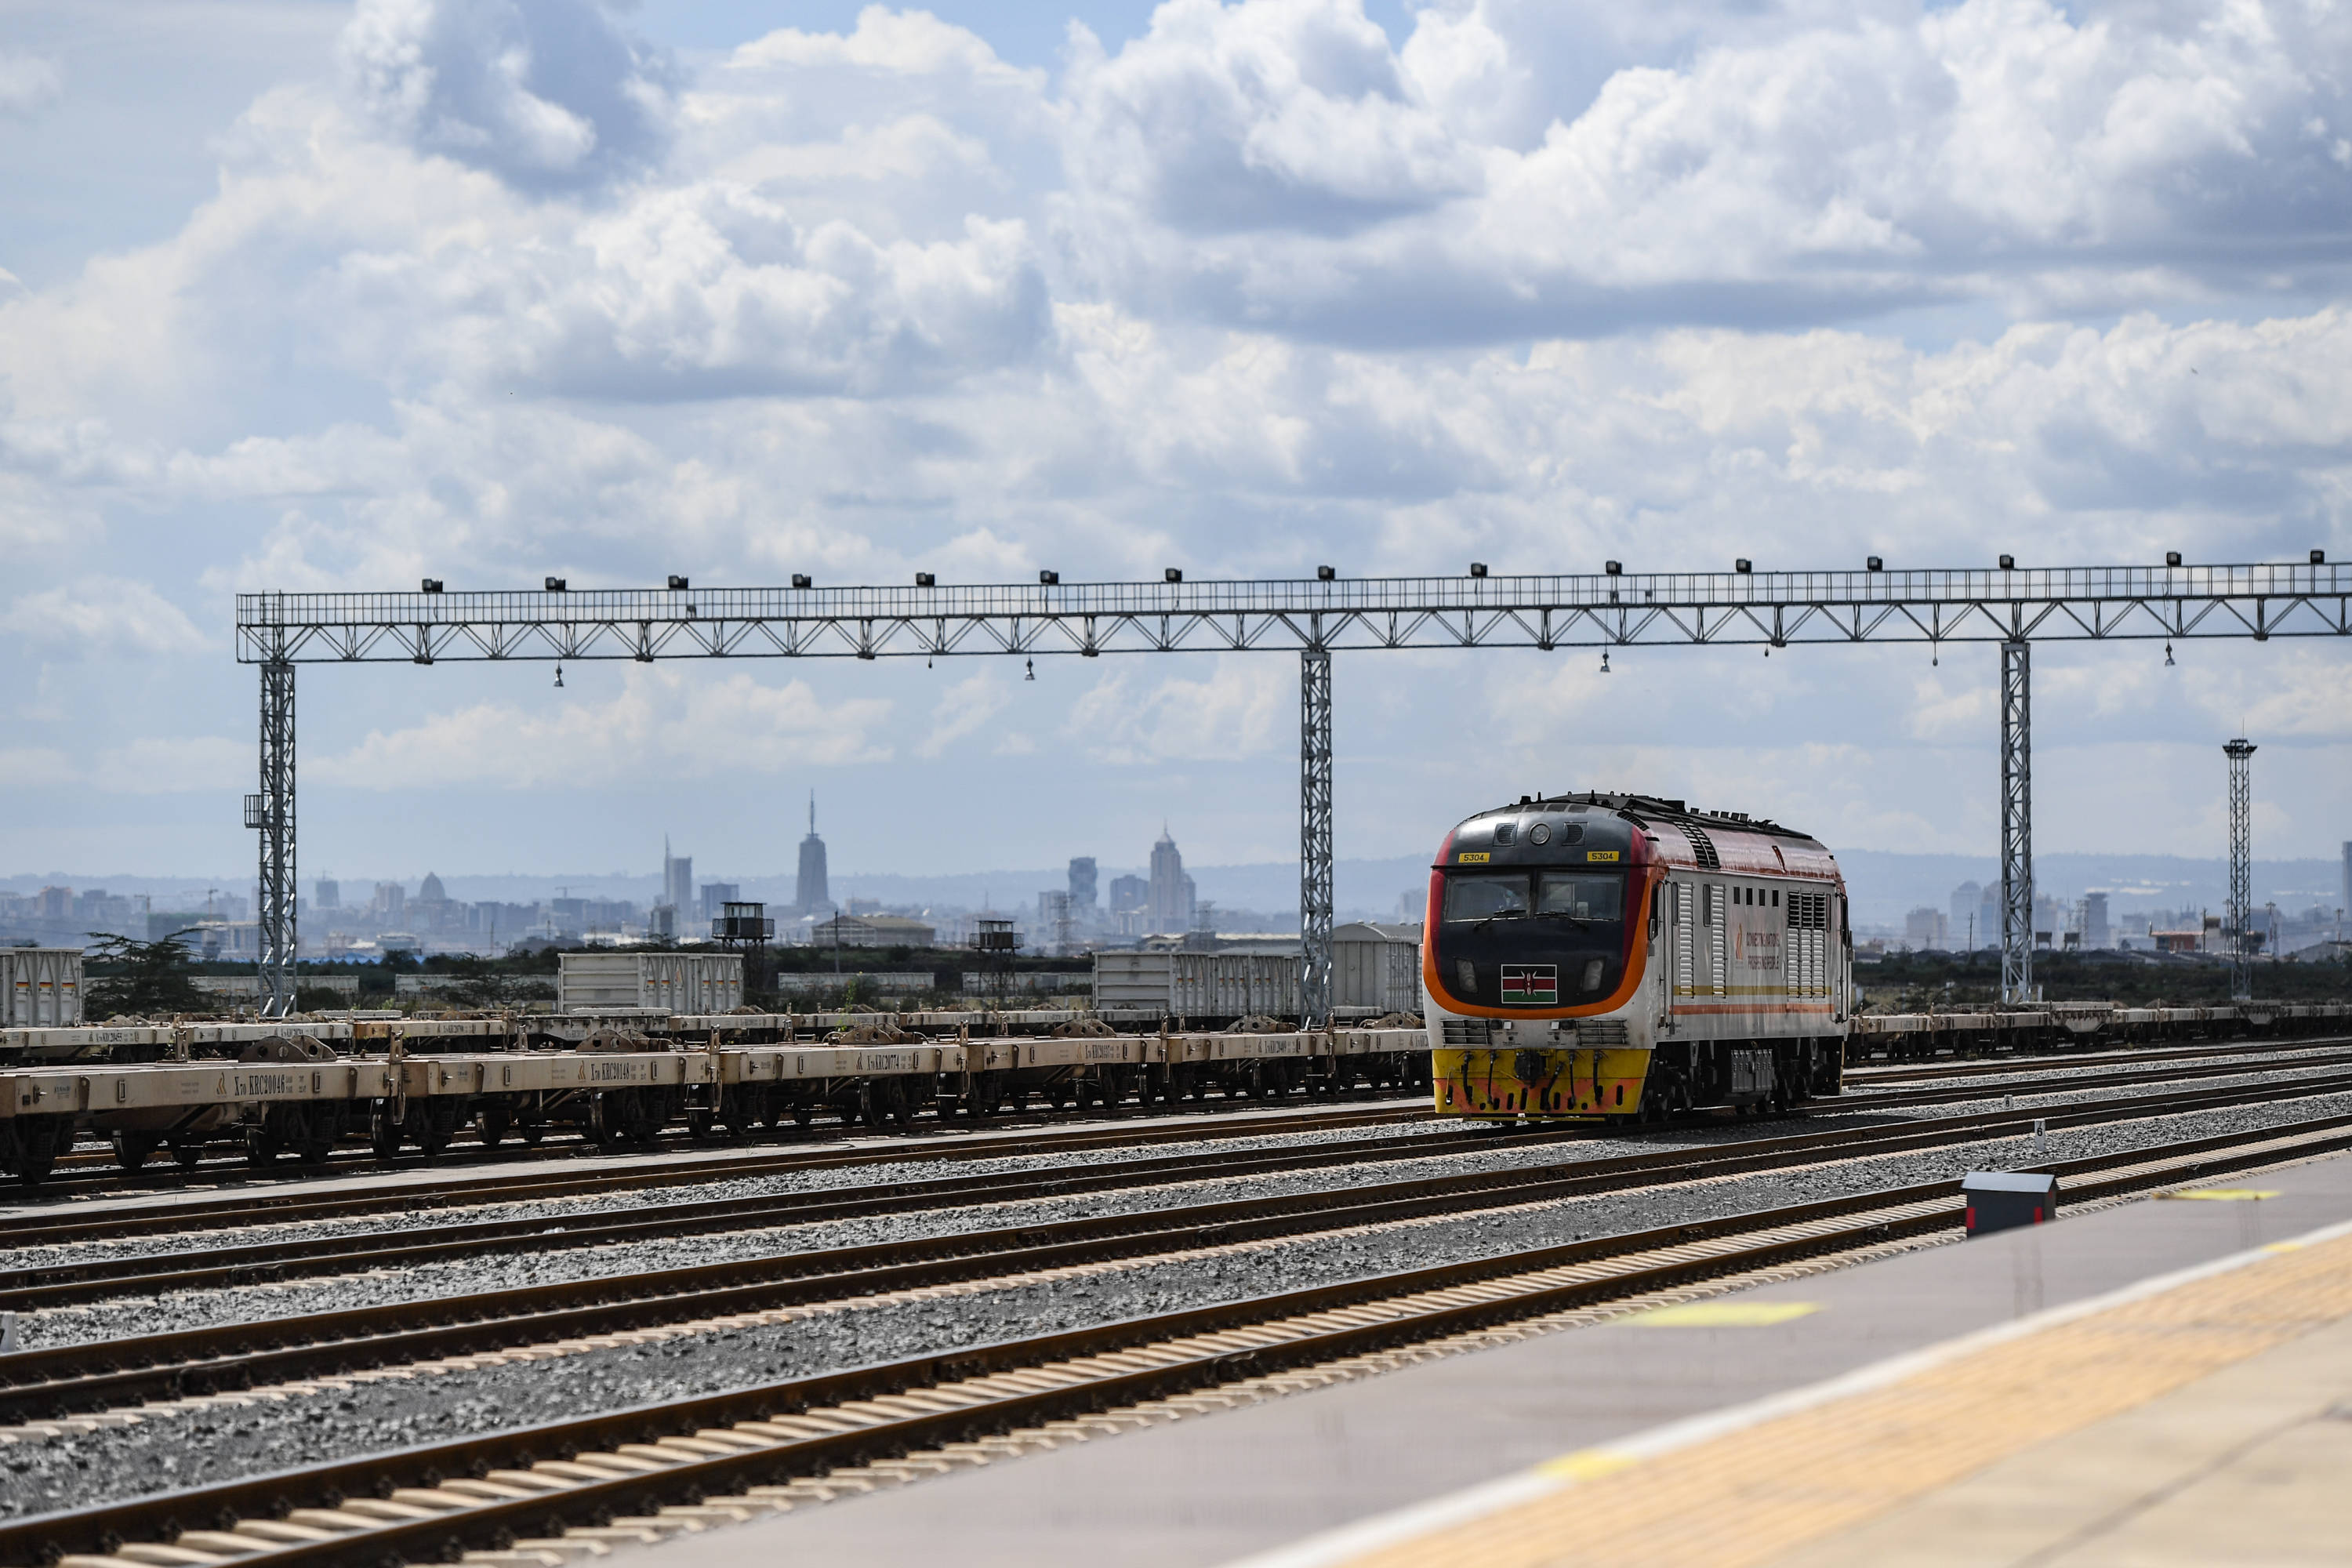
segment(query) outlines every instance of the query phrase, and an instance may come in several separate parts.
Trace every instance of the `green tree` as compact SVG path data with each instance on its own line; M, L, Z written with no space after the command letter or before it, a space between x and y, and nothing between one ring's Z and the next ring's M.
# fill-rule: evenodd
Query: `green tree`
M86 1002L90 1016L100 1019L125 1015L165 1016L207 1012L215 1004L194 984L182 933L145 942L124 936L91 934L94 940L90 965L95 979L87 991Z

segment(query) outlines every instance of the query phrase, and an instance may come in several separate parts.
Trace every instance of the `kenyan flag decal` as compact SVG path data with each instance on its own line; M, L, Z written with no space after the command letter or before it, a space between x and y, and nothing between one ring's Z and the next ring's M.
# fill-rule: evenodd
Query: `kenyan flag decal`
M1500 1000L1504 1005L1557 1005L1556 965L1502 965L1500 972Z

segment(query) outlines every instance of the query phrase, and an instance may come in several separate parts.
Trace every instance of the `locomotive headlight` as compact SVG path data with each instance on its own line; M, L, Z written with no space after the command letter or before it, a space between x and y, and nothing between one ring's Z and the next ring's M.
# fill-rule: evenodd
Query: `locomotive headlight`
M1601 986L1604 965L1603 960L1595 957L1585 964L1582 975L1582 989L1588 993L1599 990Z
M1538 822L1529 830L1528 839L1531 844L1540 846L1547 844L1551 837L1551 830L1548 825Z

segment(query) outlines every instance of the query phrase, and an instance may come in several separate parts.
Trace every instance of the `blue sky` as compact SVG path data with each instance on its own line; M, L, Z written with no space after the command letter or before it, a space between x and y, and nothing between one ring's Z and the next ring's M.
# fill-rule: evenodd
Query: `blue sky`
M910 9L572 0L0 0L0 869L75 865L215 876L251 860L236 805L253 775L254 681L229 653L229 600L239 589L658 581L878 581L1103 576L1461 570L1655 567L1909 563L2282 559L2352 552L2352 319L2343 304L2352 178L2352 20L2339 8L2252 5L1570 4L1297 0ZM1200 863L1286 858L1295 849L1296 667L1286 658L1000 665L578 668L306 669L301 701L303 865L362 874L609 868L668 829L704 863L786 870L806 789L828 797L836 864L884 873L1139 858L1164 818ZM1633 656L1364 656L1339 670L1340 854L1414 855L1470 809L1536 787L1634 787L1770 813L1854 847L1987 854L1996 824L1990 654L1655 654ZM2243 725L2259 740L2257 850L2327 857L2352 830L2347 649L2281 645L2045 649L2037 663L2037 810L2045 849L2220 852L2220 741Z

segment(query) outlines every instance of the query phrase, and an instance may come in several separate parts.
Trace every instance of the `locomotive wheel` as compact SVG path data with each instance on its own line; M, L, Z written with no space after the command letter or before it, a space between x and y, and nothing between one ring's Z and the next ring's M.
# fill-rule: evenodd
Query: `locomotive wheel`
M520 1136L526 1146L537 1147L545 1136L547 1126L544 1121L530 1121L520 1123Z
M486 1105L479 1113L478 1125L481 1141L487 1148L496 1148L510 1129L513 1119L510 1109L503 1105Z
M170 1152L174 1162L182 1171L192 1171L195 1169L203 1158L204 1149L201 1143L191 1141L173 1141L170 1145Z

